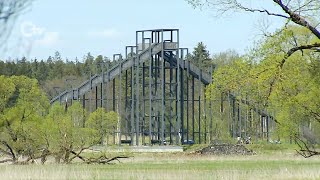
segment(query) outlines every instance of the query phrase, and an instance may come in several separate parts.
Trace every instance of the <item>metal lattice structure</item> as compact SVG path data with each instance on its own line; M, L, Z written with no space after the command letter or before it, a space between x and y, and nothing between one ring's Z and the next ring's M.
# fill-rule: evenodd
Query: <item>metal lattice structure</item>
M121 54L114 54L113 60L117 60L118 64L98 74L91 77L77 88L62 93L58 96L51 100L51 104L56 102L65 103L67 107L74 101L81 101L83 106L91 112L99 107L103 107L108 111L112 110L118 112L119 116L118 128L115 132L118 137L118 144L128 142L132 145L141 145L158 143L162 145L167 141L171 144L177 144L188 143L190 140L196 143L206 143L212 139L213 123L212 109L215 103L206 101L204 90L206 86L212 82L212 74L202 70L187 59L188 49L184 48L180 48L179 39L179 29L157 29L150 30L136 31L136 44L133 46L126 46L124 58ZM232 130L231 134L236 137L236 131L239 127L236 128L235 122L238 120L241 132L241 116L237 115L236 111L240 112L240 105L236 106L236 101L234 96L230 95L229 99L233 112L229 129ZM253 110L261 117L270 117L257 109ZM237 104L246 103L247 102L241 102ZM265 127L264 123L261 126Z

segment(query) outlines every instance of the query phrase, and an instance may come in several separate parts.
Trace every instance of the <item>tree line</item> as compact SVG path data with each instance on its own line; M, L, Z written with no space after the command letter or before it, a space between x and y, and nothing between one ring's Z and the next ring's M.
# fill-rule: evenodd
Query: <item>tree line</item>
M210 97L215 97L227 92L237 92L238 99L248 99L256 106L273 112L278 124L277 136L286 137L292 137L300 147L299 153L306 158L315 155L320 155L314 148L314 144L320 144L320 134L319 130L320 122L320 102L318 97L320 93L320 75L319 71L320 63L319 59L320 51L320 32L319 28L320 16L320 2L316 0L267 0L263 4L244 0L185 0L196 8L206 7L214 12L218 16L225 15L229 13L259 13L274 19L283 20L283 25L275 32L269 33L266 28L261 29L263 36L251 51L244 56L217 71L214 75L215 82L210 86L208 93Z
M77 158L82 160L87 163L107 163L111 160L104 155L97 158L92 157L91 159L82 156L83 151L97 144L103 144L107 143L106 138L117 126L118 114L112 111L108 112L100 108L89 114L86 111L79 102L74 103L67 110L65 106L59 104L49 105L49 101L45 93L39 87L37 80L29 78L25 76L14 76L8 77L0 75L0 94L1 98L0 105L0 154L5 158L0 160L0 163L10 162L14 164L21 164L32 163L39 159L43 163L47 162L48 157L54 157L55 161L59 163L69 163Z
M0 61L0 75L12 76L14 75L18 76L22 75L30 78L34 78L38 80L40 84L42 84L50 80L56 79L60 79L67 76L74 76L78 77L87 76L100 72L104 62L105 66L112 66L115 62L110 61L110 58L99 55L96 57L92 56L90 52L84 56L80 62L76 57L73 61L66 58L62 58L60 52L56 51L54 56L49 56L46 60L30 59L23 57L21 59L9 60L4 60Z

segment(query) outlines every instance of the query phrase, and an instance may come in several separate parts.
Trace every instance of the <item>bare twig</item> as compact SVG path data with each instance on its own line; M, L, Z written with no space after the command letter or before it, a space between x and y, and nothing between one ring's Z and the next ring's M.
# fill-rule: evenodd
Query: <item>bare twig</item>
M308 28L319 40L320 38L320 32L313 26L303 17L297 13L291 10L288 6L283 4L281 0L273 0L274 2L280 6L285 13L289 15L291 20L295 23L302 26Z

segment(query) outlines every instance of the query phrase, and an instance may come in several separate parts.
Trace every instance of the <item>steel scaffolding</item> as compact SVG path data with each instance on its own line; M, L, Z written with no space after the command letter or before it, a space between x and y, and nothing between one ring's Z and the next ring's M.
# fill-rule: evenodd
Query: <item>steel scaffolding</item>
M213 139L213 118L212 109L219 104L206 99L204 93L206 86L212 82L212 72L208 73L195 66L190 59L186 58L188 54L188 49L184 48L180 48L178 29L156 29L148 30L136 31L136 44L133 46L126 46L124 58L121 54L114 54L113 61L118 62L115 66L102 68L102 73L92 76L78 87L69 91L65 91L55 98L51 100L51 104L56 102L65 103L67 108L74 100L82 102L82 106L91 112L100 107L104 108L107 111L116 111L119 115L119 121L118 126L114 131L114 135L118 137L114 142L118 144L129 143L132 145L147 145L158 144L163 145L167 142L173 145L177 145L185 143L207 143ZM233 137L242 135L242 126L248 122L249 116L241 117L241 111L240 104L245 102L237 101L233 95L228 94L226 101L232 109L230 119L233 122L228 122L228 126L230 133ZM261 128L268 127L269 116L254 108L253 111L260 115L262 120ZM222 98L221 103L221 111L223 111L223 104L224 100ZM269 129L266 134L268 135Z

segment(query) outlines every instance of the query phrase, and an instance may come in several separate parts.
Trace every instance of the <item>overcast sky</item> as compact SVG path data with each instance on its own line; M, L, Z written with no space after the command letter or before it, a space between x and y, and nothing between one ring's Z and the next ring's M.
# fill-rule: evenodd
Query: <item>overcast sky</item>
M193 9L192 6L183 0L92 0L88 1L78 0L35 0L31 9L22 15L16 22L11 37L0 54L1 59L10 57L15 58L25 56L29 58L47 59L49 55L53 56L55 51L59 51L63 57L72 60L76 57L82 59L83 55L89 52L95 56L100 55L111 57L112 54L123 53L126 45L131 45L135 44L135 30L166 28L180 28L180 47L185 47L192 48L200 41L204 42L211 54L216 53L230 49L233 49L242 54L259 38L261 23L265 21L265 17L258 14L235 14L217 18L212 11L205 9L201 11ZM270 19L272 30L280 26L281 22L276 19Z

